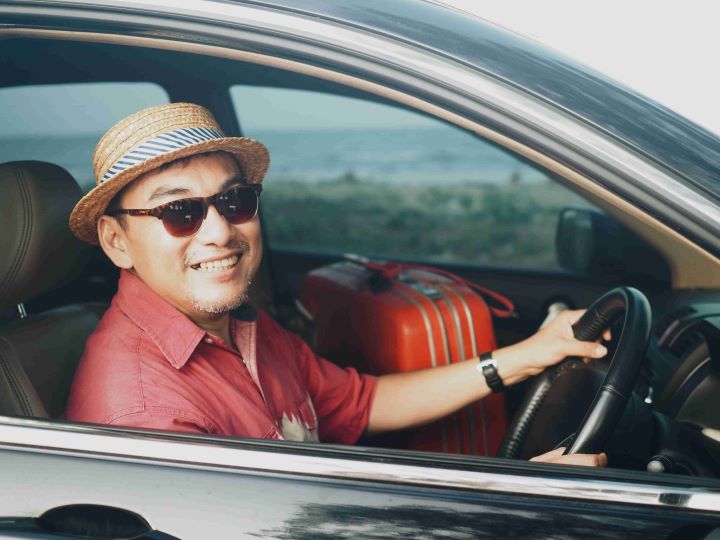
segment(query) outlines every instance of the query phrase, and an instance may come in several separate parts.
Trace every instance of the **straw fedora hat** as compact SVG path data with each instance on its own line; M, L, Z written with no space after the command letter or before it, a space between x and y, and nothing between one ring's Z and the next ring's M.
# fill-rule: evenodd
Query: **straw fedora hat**
M225 137L213 115L202 106L189 103L172 103L144 109L120 121L107 131L94 149L93 164L96 186L81 199L74 208L69 219L70 230L80 239L91 244L98 244L97 222L114 196L123 188L140 175L169 162L196 154L214 151L224 151L233 155L237 160L248 183L261 183L269 165L269 156L266 147L257 141L243 137Z

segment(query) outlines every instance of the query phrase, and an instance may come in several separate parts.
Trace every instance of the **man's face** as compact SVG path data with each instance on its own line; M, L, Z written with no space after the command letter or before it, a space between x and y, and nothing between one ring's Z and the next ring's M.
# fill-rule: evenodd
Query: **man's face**
M248 286L260 263L262 252L259 218L234 226L220 215L214 205L208 209L207 217L196 234L190 237L178 238L171 236L158 218L126 216L125 234L127 242L127 251L134 271L144 282L180 311L194 320L211 318L235 308L245 300ZM226 153L217 152L195 157L188 162L149 172L132 182L123 194L120 203L122 208L150 208L181 198L210 196L239 183L240 169L232 156Z

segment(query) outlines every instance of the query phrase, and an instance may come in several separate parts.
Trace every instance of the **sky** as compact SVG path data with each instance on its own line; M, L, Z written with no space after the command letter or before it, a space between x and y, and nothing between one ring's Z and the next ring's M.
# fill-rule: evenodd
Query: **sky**
M598 2L571 0L434 0L435 2L453 6L544 44L593 68L668 107L720 135L720 79L717 57L720 34L718 30L720 3L710 0L685 0L672 2L665 0L605 0Z

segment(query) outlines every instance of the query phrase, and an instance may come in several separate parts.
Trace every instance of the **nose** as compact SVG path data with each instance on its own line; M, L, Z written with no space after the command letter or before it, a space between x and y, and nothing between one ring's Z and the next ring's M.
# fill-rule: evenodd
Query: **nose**
M211 245L224 246L232 239L234 232L234 228L217 210L214 205L210 205L208 209L206 217L195 236L196 240L204 244Z

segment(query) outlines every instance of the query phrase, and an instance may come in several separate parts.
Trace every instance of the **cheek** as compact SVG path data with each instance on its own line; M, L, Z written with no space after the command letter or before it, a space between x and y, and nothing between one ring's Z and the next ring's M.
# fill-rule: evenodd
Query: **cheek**
M238 226L240 232L250 245L252 250L261 251L262 247L262 239L259 218L255 217L252 221Z
M160 222L144 224L135 228L129 236L132 240L130 249L133 265L142 279L144 273L148 277L155 276L157 280L185 270L184 253L187 242L181 242L167 235Z
M249 267L252 271L254 273L259 266L262 257L263 249L262 239L259 224L256 219L252 222L251 226L244 236L250 247L250 262Z

